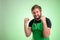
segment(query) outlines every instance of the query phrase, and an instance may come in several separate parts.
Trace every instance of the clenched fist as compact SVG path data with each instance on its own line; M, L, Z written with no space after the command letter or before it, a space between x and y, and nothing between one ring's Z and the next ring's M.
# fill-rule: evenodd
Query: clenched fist
M41 19L42 21L46 21L46 17L42 16Z
M28 24L27 23L29 20L29 18L25 18L24 20L24 24Z

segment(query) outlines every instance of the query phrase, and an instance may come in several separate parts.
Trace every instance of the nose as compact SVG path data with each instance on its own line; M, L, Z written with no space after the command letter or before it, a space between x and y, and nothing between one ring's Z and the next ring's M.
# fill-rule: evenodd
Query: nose
M37 15L37 13L34 14Z

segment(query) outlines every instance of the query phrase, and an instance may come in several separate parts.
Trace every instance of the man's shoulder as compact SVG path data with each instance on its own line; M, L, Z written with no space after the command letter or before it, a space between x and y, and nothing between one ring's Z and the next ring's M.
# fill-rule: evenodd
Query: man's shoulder
M50 19L46 17L46 22L48 27L51 28L52 24L51 25L51 20Z
M34 21L34 19L32 19L31 21L30 19L29 26L30 27L32 27L32 25Z
M46 21L50 21L51 20L47 17L46 16Z
M32 22L35 20L33 19L31 20L29 21Z

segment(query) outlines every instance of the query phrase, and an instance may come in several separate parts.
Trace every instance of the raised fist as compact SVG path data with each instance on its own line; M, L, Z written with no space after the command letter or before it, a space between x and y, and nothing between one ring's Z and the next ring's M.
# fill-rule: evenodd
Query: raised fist
M29 20L29 18L25 18L24 20L24 24L28 24L27 23Z
M47 20L45 19L47 18L43 16L42 15L40 19L43 21Z

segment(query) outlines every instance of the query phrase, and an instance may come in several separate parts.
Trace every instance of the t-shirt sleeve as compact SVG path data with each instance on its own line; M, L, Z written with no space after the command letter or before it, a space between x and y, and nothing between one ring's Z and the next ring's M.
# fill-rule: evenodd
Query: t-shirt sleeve
M28 26L31 27L32 27L32 26L34 19L33 19L29 22Z
M51 22L49 18L46 18L46 22L48 27L51 28L52 25Z

